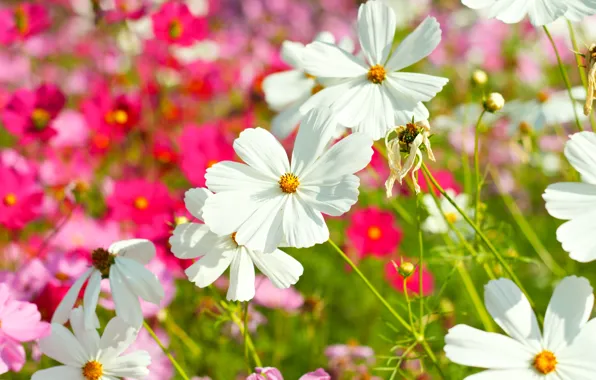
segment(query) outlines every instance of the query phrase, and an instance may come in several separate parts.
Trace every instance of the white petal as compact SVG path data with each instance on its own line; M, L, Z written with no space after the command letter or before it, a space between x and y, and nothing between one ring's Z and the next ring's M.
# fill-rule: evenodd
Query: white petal
M193 259L206 254L217 246L218 246L222 238L210 231L208 226L202 224L190 223L186 223L177 226L169 240L172 252L177 258L184 259Z
M353 128L353 132L365 134L374 140L378 140L385 137L388 131L395 127L395 111L392 96L387 90L387 86L373 85L369 94L367 100L371 112L357 124Z
M586 213L576 217L560 226L557 230L557 240L562 243L563 249L570 253L571 258L580 262L588 262L596 259L596 241L593 237L594 231L596 231L596 210L592 209Z
M562 378L571 380L592 380L596 371L596 361L593 360L593 356L596 349L596 319L593 319L585 325L571 345L563 349L556 353L557 361L557 373L561 374Z
M535 355L526 347L515 340L503 335L483 331L464 325L457 325L449 330L445 338L446 345L444 349L447 357L452 361L458 364L482 368L501 369L528 368L530 362Z
M572 21L577 22L581 21L584 17L596 14L596 0L567 0L567 4L568 8L567 12L565 13L565 17Z
M403 40L392 55L387 64L387 70L392 71L397 71L410 66L431 54L441 42L441 32L440 25L434 17L427 17L416 29Z
M252 192L259 190L267 189L275 186L280 177L287 171L280 172L275 178L271 177L268 173L262 172L250 166L241 163L229 161L224 161L216 164L208 169L205 176L206 184L210 190L216 193L228 191L248 190Z
M144 265L148 264L156 255L156 251L155 247L151 241L144 239L130 239L128 240L120 241L112 244L107 250L111 253L116 254L121 257L125 257L136 260L138 262Z
M526 15L531 8L530 6L530 2L526 0L509 0L505 1L501 1L491 8L490 13L489 13L491 17L495 17L500 20L506 23L517 23L521 21Z
M300 189L300 197L308 204L318 211L331 216L339 216L347 212L358 201L360 178L354 175L348 175L340 178L337 184L327 185L314 185L302 186Z
M143 316L140 303L138 296L132 292L123 276L119 270L118 266L114 265L110 269L110 273L109 277L110 287L115 306L116 314L128 324L136 328L141 327L143 320Z
M594 305L594 299L593 290L588 281L582 277L570 276L563 279L556 288L553 294L546 312L544 323L544 342L548 349L557 353L559 349L568 345L575 339L581 329L587 322Z
M417 103L429 101L437 95L448 82L448 79L424 74L400 72L396 72L388 75L387 81L389 86L406 96L410 97L415 102L414 107Z
M96 310L98 302L101 289L101 284L102 276L99 271L94 271L91 275L88 283L84 293L84 324L86 329L93 329L95 324L96 316Z
M228 250L224 251L215 251L209 252L184 271L191 282L202 288L210 285L221 276L230 265L232 260L236 254L236 250Z
M134 260L122 257L117 257L113 266L113 267L117 267L129 286L130 289L137 295L146 301L158 305L164 297L164 289L156 275Z
M571 165L582 175L582 181L596 185L596 134L593 132L579 132L570 136L570 140L566 144L564 152Z
M540 377L533 368L526 368L524 369L515 369L493 370L489 370L485 371L466 377L465 380L501 380L505 379L516 380L541 380ZM549 378L549 380L560 380L555 378Z
M305 171L319 158L333 137L337 127L337 123L329 108L317 108L308 112L302 120L300 126L294 145L291 166L291 172L300 178Z
M150 372L148 367L151 363L151 358L148 352L140 350L141 351L136 351L126 355L115 358L105 365L105 375L114 376L119 378L123 377L137 379L145 378Z
M300 112L300 108L309 97L303 99L299 99L296 103L280 112L271 120L271 132L277 139L283 140L287 138L295 129L299 123L302 116Z
M76 338L82 346L85 352L87 357L94 357L97 353L99 349L100 337L96 329L94 328L89 329L85 327L83 307L79 307L71 312L70 323L73 331Z
M535 1L529 4L529 15L531 23L535 26L542 26L553 22L564 15L567 9L566 1L555 1L544 0L540 1ZM514 10L510 10L507 14L511 14Z
M303 53L303 60L304 70L311 75L318 77L341 78L352 78L366 75L368 70L361 61L349 53L335 45L317 41L307 45Z
M311 94L312 89L315 85L314 79L306 77L302 71L290 70L271 74L264 79L262 86L265 95L265 99L269 107L275 111L280 111L302 98Z
M120 317L117 316L111 319L106 326L100 341L101 355L100 357L103 362L109 362L120 355L129 348L136 339L138 334L138 330L126 322Z
M360 6L358 14L358 33L362 51L368 62L371 66L378 64L384 64L391 50L394 35L396 27L396 20L395 13L385 3L378 1L369 1Z
M419 121L426 120L430 117L428 109L422 103L418 103L413 111L398 110L394 110L395 120L395 125L404 125L411 122L412 120ZM435 118L435 123L432 124L434 128L436 123L437 118ZM457 124L458 128L460 125L458 122Z
M230 235L238 230L246 220L247 221L260 205L270 199L272 194L279 191L279 187L276 182L277 188L270 191L264 191L259 193L253 194L241 189L233 192L224 192L215 194L206 201L203 211L203 216L206 224L212 232L218 235Z
M52 323L64 324L68 321L72 309L84 284L91 275L95 270L94 268L90 268L82 274L73 284L61 301L57 308L52 317Z
M282 211L287 201L288 195L283 194L280 189L276 189L277 194L261 204L250 217L237 231L235 238L238 244L263 253L269 253L275 250L279 245L283 237L283 231L281 227L282 215Z
M556 218L568 220L596 209L596 186L584 183L557 183L548 186L543 195L543 197L546 202L546 208L550 215Z
M82 374L81 368L77 368L66 366L59 366L55 367L37 371L32 375L31 380L54 380L58 379L63 380L85 380Z
M508 334L514 339L525 345L534 349L539 352L541 337L541 333L534 313L527 298L515 284L511 280L502 278L497 280L490 281L485 287L485 304L489 312L497 324Z
M59 362L69 366L81 368L88 359L88 358L83 347L70 331L60 324L52 323L51 328L51 334L39 340L39 346L42 352L47 356Z
M329 107L338 99L345 95L347 91L355 87L364 85L369 82L364 78L349 79L340 81L337 83L328 84L325 88L313 95L300 106L299 110L302 115L304 115L313 108L324 107Z
M329 239L329 231L323 218L320 212L315 210L308 204L304 201L300 200L298 196L291 196L285 206L283 214L283 232L287 245L291 247L302 248L310 247L324 242Z
M313 185L333 185L339 183L344 176L356 173L366 167L369 163L372 157L373 151L372 146L373 142L371 138L363 134L355 133L346 137L334 145L320 157L310 169L304 173L300 183L306 186Z
M290 41L283 41L280 54L282 60L292 67L298 69L302 68L302 54L304 50L304 46L302 43Z
M234 142L233 146L236 153L244 162L264 175L272 179L278 180L280 176L287 172L289 168L289 163L287 155L283 147L275 137L267 130L261 128L245 129ZM217 191L208 183L209 189L217 193Z
M207 198L212 195L212 192L205 188L193 188L185 192L184 200L186 209L196 218L201 221L203 221L202 216L202 210L204 205Z
M227 294L227 300L232 301L240 301L242 302L251 300L255 294L255 273L253 263L245 247L240 247L231 264L230 278L230 282Z
M346 127L351 128L356 126L368 118L373 117L379 112L379 108L375 101L374 95L379 91L379 85L371 82L364 78L352 82L350 88L334 101L330 107L336 116L339 123Z
M295 284L303 273L304 269L302 265L294 258L279 249L271 253L264 254L255 252L250 250L247 250L255 266L278 288L287 288Z

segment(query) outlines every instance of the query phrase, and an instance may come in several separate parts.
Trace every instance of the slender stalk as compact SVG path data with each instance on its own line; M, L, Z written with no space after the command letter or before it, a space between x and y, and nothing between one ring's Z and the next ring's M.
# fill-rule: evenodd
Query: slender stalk
M424 350L434 365L442 379L446 378L444 373L443 372L435 355L430 346L426 340L422 340L421 344Z
M479 148L479 144L480 126L482 119L486 112L487 111L483 109L481 113L475 126L475 135L474 156L475 178L475 214L474 216L476 225L479 225L479 216L481 192L482 183L480 179L480 171Z
M249 302L245 302L243 311L244 315L243 314L244 320L243 324L244 328L244 348L245 360L249 369L249 374L251 368L250 364L249 355L249 351L247 342L248 334L248 308Z
M165 321L166 326L168 327L170 331L174 334L185 344L187 348L191 350L195 356L201 355L201 349L188 335L168 314L168 316Z
M229 306L225 308L227 309L229 315L233 322L237 325L241 333L245 338L245 342L246 346L251 353L254 361L257 367L262 367L262 363L253 343L253 342L250 336L246 331L247 327L243 322Z
M583 132L583 128L579 119L577 111L576 102L573 96L571 84L569 78L562 61L554 40L548 29L545 24L543 28L552 46L555 53L557 59L560 72L563 79L567 88L568 94L571 101L574 113L576 125L579 130Z
M143 325L145 328L165 354L176 369L180 375L184 380L189 380L189 377L171 354L164 345L146 321L143 321Z
M526 295L531 305L534 306L534 303L517 276L502 256L482 231L444 190L432 175L426 165L423 162L422 167L423 171L427 174L432 183L439 191L456 209L465 220L474 230L496 259L502 266L509 276Z
M423 335L425 330L424 325L424 300L423 296L424 292L423 283L423 274L424 252L423 240L421 224L421 198L420 194L417 198L417 218L419 253L418 271L419 277L419 312L420 334ZM412 325L413 329L415 327Z
M583 85L586 90L588 86L587 75L584 65L586 64L582 60L581 56L579 54L579 49L573 25L568 19L567 21L568 27L573 49L575 53L575 56L580 76ZM589 118L592 130L596 130L596 118L594 117L594 113L592 113Z
M411 305L411 301L409 295L409 293L407 287L407 278L403 277L403 284L404 294L406 301L410 323L410 325L414 330L415 323L414 322L412 309Z

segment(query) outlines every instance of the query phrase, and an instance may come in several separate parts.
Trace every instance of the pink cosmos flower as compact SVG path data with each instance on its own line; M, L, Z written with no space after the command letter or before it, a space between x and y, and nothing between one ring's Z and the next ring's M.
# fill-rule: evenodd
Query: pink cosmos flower
M146 380L162 380L173 379L174 371L172 364L161 348L149 334L145 328L141 328L136 339L127 351L128 352L133 352L139 350L144 350L148 352L151 358L151 363L148 367L150 374L143 378ZM156 327L153 327L154 331L165 347L169 347L169 338L166 332L160 328Z
M170 214L173 204L173 200L166 186L160 182L151 182L144 179L133 179L129 180L121 180L115 182L113 191L106 201L111 212L111 216L114 220L123 221L129 220L139 224L152 223L155 216Z
M60 148L69 147L80 147L85 146L89 135L88 125L82 114L76 111L70 110L66 110L57 116L53 123L53 128L57 133L51 141L50 143L52 147Z
M176 165L179 159L177 151L175 149L173 144L165 134L157 133L152 149L152 154L156 161L163 165Z
M43 84L35 90L21 89L15 92L2 112L2 120L7 130L14 135L20 137L20 142L24 144L34 140L47 141L55 135L56 131L53 127L53 121L65 105L66 98L57 86L50 84Z
M17 372L21 370L25 362L25 351L21 343L33 341L43 337L50 333L50 324L41 321L41 316L34 304L15 300L11 297L10 288L5 284L0 284L0 321L2 322L0 326L0 375L9 371Z
M9 271L0 272L0 283L3 283L10 288L12 298L21 301L30 301L38 296L50 279L51 274L40 259L34 258L29 261L21 265L19 269L15 272ZM27 254L25 250L20 250L22 255Z
M50 19L47 11L43 5L34 3L21 3L13 9L4 9L0 10L0 43L5 44L11 44L15 42L24 40L33 35L40 33L50 26Z
M246 380L284 380L282 375L280 371L276 368L270 367L256 367L254 373L247 377Z
M432 175L437 181L442 188L446 190L451 189L457 194L461 194L462 188L456 180L452 172L448 170L431 170ZM419 183L421 190L425 193L429 192L429 185L426 180L425 176L420 176ZM432 189L438 197L440 194L438 190L433 186L432 185Z
M388 262L385 267L385 272L386 278L390 285L400 292L404 292L404 279L397 271L392 262ZM434 277L431 272L424 268L422 270L423 279L422 290L423 296L431 295L434 291ZM407 278L406 285L409 293L418 294L420 293L419 271L419 267L416 268L412 275Z
M90 252L99 247L107 247L113 242L125 239L127 236L123 234L119 225L115 220L96 220L80 211L74 211L70 218L66 221L62 228L58 231L52 240L51 245L62 250L71 251L78 248Z
M254 299L255 303L262 306L273 309L281 309L287 311L294 311L300 308L304 303L304 297L293 287L285 289L280 289L274 286L268 278L259 274L255 280L256 292Z
M181 169L193 186L205 186L205 173L207 169L217 162L227 160L233 160L235 156L231 143L223 132L218 124L205 124L201 126L197 126L193 124L189 124L184 127L179 142L181 149Z
M104 12L103 16L106 21L110 23L115 23L127 19L137 19L143 16L147 10L149 3L147 0L113 0L114 5L114 9L110 9Z
M315 371L311 372L310 372L302 376L299 380L331 380L331 376L324 370L320 368Z
M369 255L377 257L382 257L394 253L401 241L403 236L402 230L397 226L395 218L391 212L379 209L375 207L369 207L369 208L358 210L352 213L350 217L350 224L346 232L351 245L354 247L360 258L363 258Z
M32 176L20 174L13 169L0 165L0 198L0 225L13 230L20 229L30 222L38 217L40 208L44 197L41 189L35 181Z
M208 33L207 23L205 19L193 15L186 4L182 2L166 2L161 7L158 12L154 13L152 17L154 33L156 39L173 44L177 44L185 46L191 45L197 40L203 39Z
M370 163L368 167L357 174L362 179L363 185L365 185L372 188L377 189L383 186L387 177L389 176L389 167L385 158L373 147L373 155Z

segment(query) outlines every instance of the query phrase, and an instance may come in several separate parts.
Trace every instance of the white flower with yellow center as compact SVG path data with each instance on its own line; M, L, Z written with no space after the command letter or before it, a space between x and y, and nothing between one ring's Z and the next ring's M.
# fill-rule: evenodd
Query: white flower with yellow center
M549 186L543 195L546 204L546 208L550 215L559 219L567 220L567 222L560 226L557 231L557 240L562 243L563 250L569 252L572 259L582 262L596 261L596 241L593 236L596 231L596 134L592 132L580 132L570 136L570 140L566 144L564 152L569 162L581 175L582 182L570 182L556 183Z
M274 73L265 78L262 85L266 102L271 109L280 113L271 120L271 131L278 139L285 139L294 131L303 115L300 112L300 107L314 94L323 89L325 78L317 78L305 73L302 55L305 47L302 43L284 40L281 51L281 59L290 66L292 70ZM315 40L335 45L335 37L330 32L323 32L316 36ZM352 40L346 38L339 42L338 46L350 54L354 48Z
M206 224L186 223L177 226L170 240L171 249L175 256L181 259L200 259L184 271L191 282L202 288L210 285L221 276L230 267L230 282L227 295L227 299L231 301L247 301L253 298L255 294L255 265L277 287L283 289L295 284L303 273L303 267L299 262L282 251L277 249L271 253L260 253L238 244L235 238L237 234L219 236L213 233ZM209 190L202 188L196 188L187 191L185 195L185 202L187 210L198 220L203 221L202 211L206 200L213 195Z
M338 80L312 96L299 110L303 113L318 106L329 106L337 116L340 124L366 134L377 140L385 136L388 130L396 125L404 124L414 119L419 120L428 119L428 111L421 102L429 101L448 83L448 79L417 73L398 72L426 57L437 47L441 40L441 32L438 22L432 17L427 18L391 53L396 25L395 13L385 3L371 0L360 6L358 18L358 32L363 58L353 56L335 45L317 41L306 46L302 56L303 64L307 73L317 77L338 79Z
M51 334L41 339L39 343L40 352L64 365L38 371L32 375L31 380L113 380L122 378L141 379L148 375L151 359L147 351L136 351L122 355L136 339L138 330L128 324L118 317L111 319L100 337L96 329L87 329L84 324L84 310L80 307L71 311L70 318L71 332L61 324L53 323L51 327Z
M544 320L544 334L542 334L535 315L526 297L514 283L507 279L492 280L485 288L485 306L495 321L509 336L482 331L466 325L458 325L450 329L445 339L446 345L444 349L447 357L453 362L464 365L489 369L464 379L469 380L593 380L596 376L596 362L593 358L596 347L596 324L594 320L588 322L594 303L593 289L585 278L570 276L562 280L555 290L548 306Z
M95 311L98 303L102 278L109 278L111 291L115 306L116 314L129 324L137 328L141 326L143 318L139 297L158 306L164 296L164 288L155 275L145 267L156 254L155 246L150 241L143 239L132 239L113 243L108 249L98 248L91 253L92 266L75 281L58 306L52 318L52 323L64 324L67 320L72 309L84 284L88 281L84 294L85 316L85 324L88 329L97 326Z
M234 142L234 151L246 164L228 161L217 163L207 170L206 185L215 194L207 199L203 208L203 219L213 233L222 236L236 233L235 238L238 244L258 252L269 253L275 251L284 242L286 246L302 248L325 242L330 236L323 215L339 216L348 211L358 198L359 179L355 173L367 166L372 156L372 141L368 136L358 133L350 135L328 148L336 129L336 122L328 109L315 109L305 116L299 129L293 149L291 164L283 147L269 131L259 128L244 130Z
M436 234L441 234L446 233L450 230L448 222L455 226L459 229L469 231L468 224L454 206L450 203L446 197L442 196L439 200L439 208L431 194L425 194L423 198L423 202L429 214L428 218L422 224L422 229L428 232ZM466 194L457 194L451 189L447 189L446 192L455 202L469 217L473 212L469 206L469 196Z

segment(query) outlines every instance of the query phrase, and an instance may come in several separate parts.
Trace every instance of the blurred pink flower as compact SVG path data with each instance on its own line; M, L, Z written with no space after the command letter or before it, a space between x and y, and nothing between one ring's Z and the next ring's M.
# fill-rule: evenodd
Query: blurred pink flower
M141 328L135 341L126 352L132 352L140 350L146 350L151 358L151 363L148 367L149 371L149 375L143 378L146 380L166 380L174 378L174 370L170 361L161 348L149 334L145 328ZM166 348L169 346L169 337L165 331L158 327L153 327L154 331Z
M457 194L461 193L462 189L458 182L456 180L452 172L448 170L431 170L432 175L437 181L442 188L446 190L451 189ZM430 190L427 182L425 177L421 176L419 179L419 184L422 192L426 193ZM439 191L433 186L433 190L438 197L440 195Z
M39 4L26 2L18 5L12 9L0 9L0 43L6 44L10 44L15 42L24 40L33 35L40 33L50 26L50 20L48 12L43 5Z
M135 223L140 224L152 223L155 216L165 214L169 214L173 205L173 200L169 193L168 189L162 182L151 182L144 179L132 179L128 180L115 181L113 191L107 199L106 202L110 210L110 215L114 220L123 221L131 220Z
M331 380L331 376L324 370L320 368L315 371L311 372L310 372L302 376L299 380Z
M360 258L364 258L368 255L379 257L390 255L395 252L403 237L403 233L396 223L395 217L391 212L379 209L375 207L369 207L369 208L357 210L352 213L350 217L350 224L346 232L350 244L354 247Z
M23 228L26 224L32 221L38 217L40 208L44 197L42 190L32 177L28 175L23 175L8 167L0 165L0 196L0 224L9 229L15 230Z
M66 102L66 98L57 86L50 84L43 84L35 90L24 89L20 89L15 92L7 104L2 112L2 120L7 130L14 135L20 138L20 142L24 144L32 141L39 140L44 142L50 139L57 133L53 126L54 120L62 109Z
M83 115L76 111L70 110L66 110L57 116L53 123L53 128L56 130L57 134L50 142L51 146L56 148L71 147L81 147L86 145L89 134L88 125Z
M268 278L262 275L258 275L255 282L256 290L254 301L258 305L273 309L281 309L287 311L294 311L300 308L304 303L304 297L293 287L285 289L280 289L274 286Z
M50 333L50 324L41 321L41 316L35 305L30 303L14 300L11 294L10 289L6 284L0 284L0 319L2 323L0 326L0 375L9 371L17 372L21 370L25 362L25 351L20 343L25 342L33 341L43 337Z
M189 46L197 40L204 39L208 32L207 23L205 19L193 15L186 4L181 2L165 2L158 11L151 16L153 23L153 27L155 38L172 44L177 44L185 46Z
M282 375L277 368L269 367L256 367L255 372L247 377L246 380L284 380Z
M387 280L397 291L404 292L404 279L397 271L392 262L388 262L385 267L385 272ZM422 273L423 279L422 294L425 296L431 295L434 291L434 277L431 272L424 268L423 267ZM418 294L420 293L419 271L419 267L416 267L415 271L406 279L406 286L409 293Z
M122 232L118 223L112 220L97 220L87 215L81 211L74 211L72 215L57 233L52 240L52 246L58 248L69 251L79 248L90 252L98 248L107 248L112 242L124 239L127 236Z
M51 275L43 262L39 258L34 258L24 263L15 272L9 271L0 272L0 282L8 286L11 290L11 295L13 299L24 301L30 301L36 297L50 280ZM25 250L20 253L26 254Z
M204 176L207 168L220 161L233 160L235 155L234 151L230 142L218 124L206 124L199 126L192 124L187 124L184 128L180 137L179 142L181 149L181 168L183 172L189 180L193 186L205 186L205 180Z

